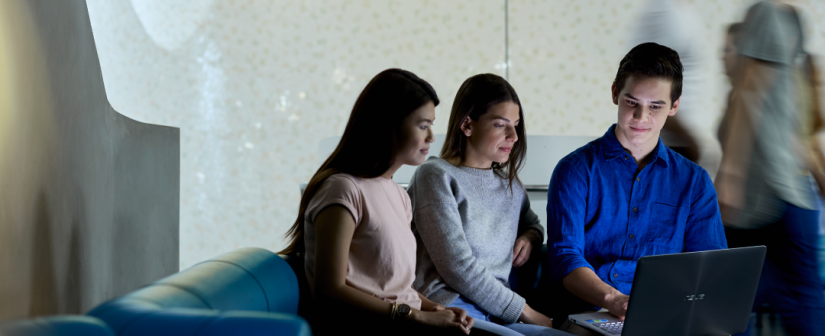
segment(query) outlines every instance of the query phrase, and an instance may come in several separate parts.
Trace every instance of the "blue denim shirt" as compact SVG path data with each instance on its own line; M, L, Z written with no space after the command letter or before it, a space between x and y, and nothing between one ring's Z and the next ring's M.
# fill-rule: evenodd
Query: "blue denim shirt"
M603 136L576 150L561 160L555 168L549 186L547 212L547 226L549 254L549 275L557 283L576 268L585 267L591 268L606 283L629 296L638 259L644 256L728 248L717 202L717 196L710 177L704 169L665 146L660 139L652 154L650 162L637 174L638 166L630 155L622 147L614 133L615 123Z

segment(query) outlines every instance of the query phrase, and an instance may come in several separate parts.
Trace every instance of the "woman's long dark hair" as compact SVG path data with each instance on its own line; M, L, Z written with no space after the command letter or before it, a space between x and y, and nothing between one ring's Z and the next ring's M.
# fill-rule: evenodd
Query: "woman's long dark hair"
M326 179L335 173L345 173L356 177L371 178L381 176L393 165L395 157L406 139L402 128L405 120L412 112L428 102L439 105L439 99L431 85L411 72L399 69L388 69L375 76L362 91L355 104L341 139L335 150L313 175L303 193L300 204L298 216L286 235L291 243L279 254L288 254L301 253L305 251L303 232L306 211L310 201Z
M493 74L480 74L471 77L464 81L457 93L452 108L445 141L440 155L442 159L456 157L460 159L459 164L464 163L466 154L467 138L461 130L461 125L467 117L475 122L493 106L500 103L511 102L518 105L520 123L515 127L518 138L511 151L507 162L503 164L494 162L492 168L503 177L508 178L510 191L514 182L521 183L518 177L518 172L523 165L526 150L525 123L522 106L515 90L504 78Z

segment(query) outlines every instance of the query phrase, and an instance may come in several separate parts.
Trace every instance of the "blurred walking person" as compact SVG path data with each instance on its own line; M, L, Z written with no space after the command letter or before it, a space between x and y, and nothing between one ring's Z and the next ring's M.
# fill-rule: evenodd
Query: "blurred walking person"
M687 0L650 0L634 26L628 44L628 49L645 42L652 42L666 46L678 52L683 68L683 92L680 98L679 113L667 120L660 134L663 143L670 148L703 168L714 178L721 158L721 151L711 132L703 130L711 128L701 124L713 119L705 102L709 93L707 89L707 61L703 52L706 48L704 40L695 32L703 26L702 20Z
M792 8L761 1L749 9L736 40L739 68L735 75L727 125L723 131L723 158L715 181L729 247L764 245L769 248L754 306L759 307L766 303L780 316L787 335L825 335L825 299L819 279L816 251L818 214L806 162L800 150L802 142L799 107L796 103L799 91L794 81L797 61L802 54L803 36L799 17Z

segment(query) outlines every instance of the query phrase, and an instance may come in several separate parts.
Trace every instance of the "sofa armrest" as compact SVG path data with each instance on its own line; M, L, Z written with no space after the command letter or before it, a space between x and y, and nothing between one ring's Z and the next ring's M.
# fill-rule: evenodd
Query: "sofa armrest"
M17 321L0 324L0 335L9 336L72 336L76 335L97 336L113 336L112 331L99 319L89 316L57 316Z

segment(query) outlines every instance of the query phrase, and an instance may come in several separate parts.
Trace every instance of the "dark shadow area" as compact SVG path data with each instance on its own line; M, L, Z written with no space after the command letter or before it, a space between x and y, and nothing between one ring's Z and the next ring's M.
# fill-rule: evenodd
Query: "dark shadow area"
M83 296L84 273L90 270L83 265L84 258L82 249L85 243L82 239L84 233L88 234L89 229L86 224L88 220L86 213L86 203L81 189L75 183L74 186L71 196L74 200L73 211L73 215L70 224L70 234L68 245L68 265L64 279L63 303L62 310L63 313L77 314L82 314L83 301L84 295Z
M29 316L51 315L59 312L58 306L56 282L53 255L51 228L52 221L47 198L45 191L41 191L38 195L34 208L33 239L31 246L32 255Z

